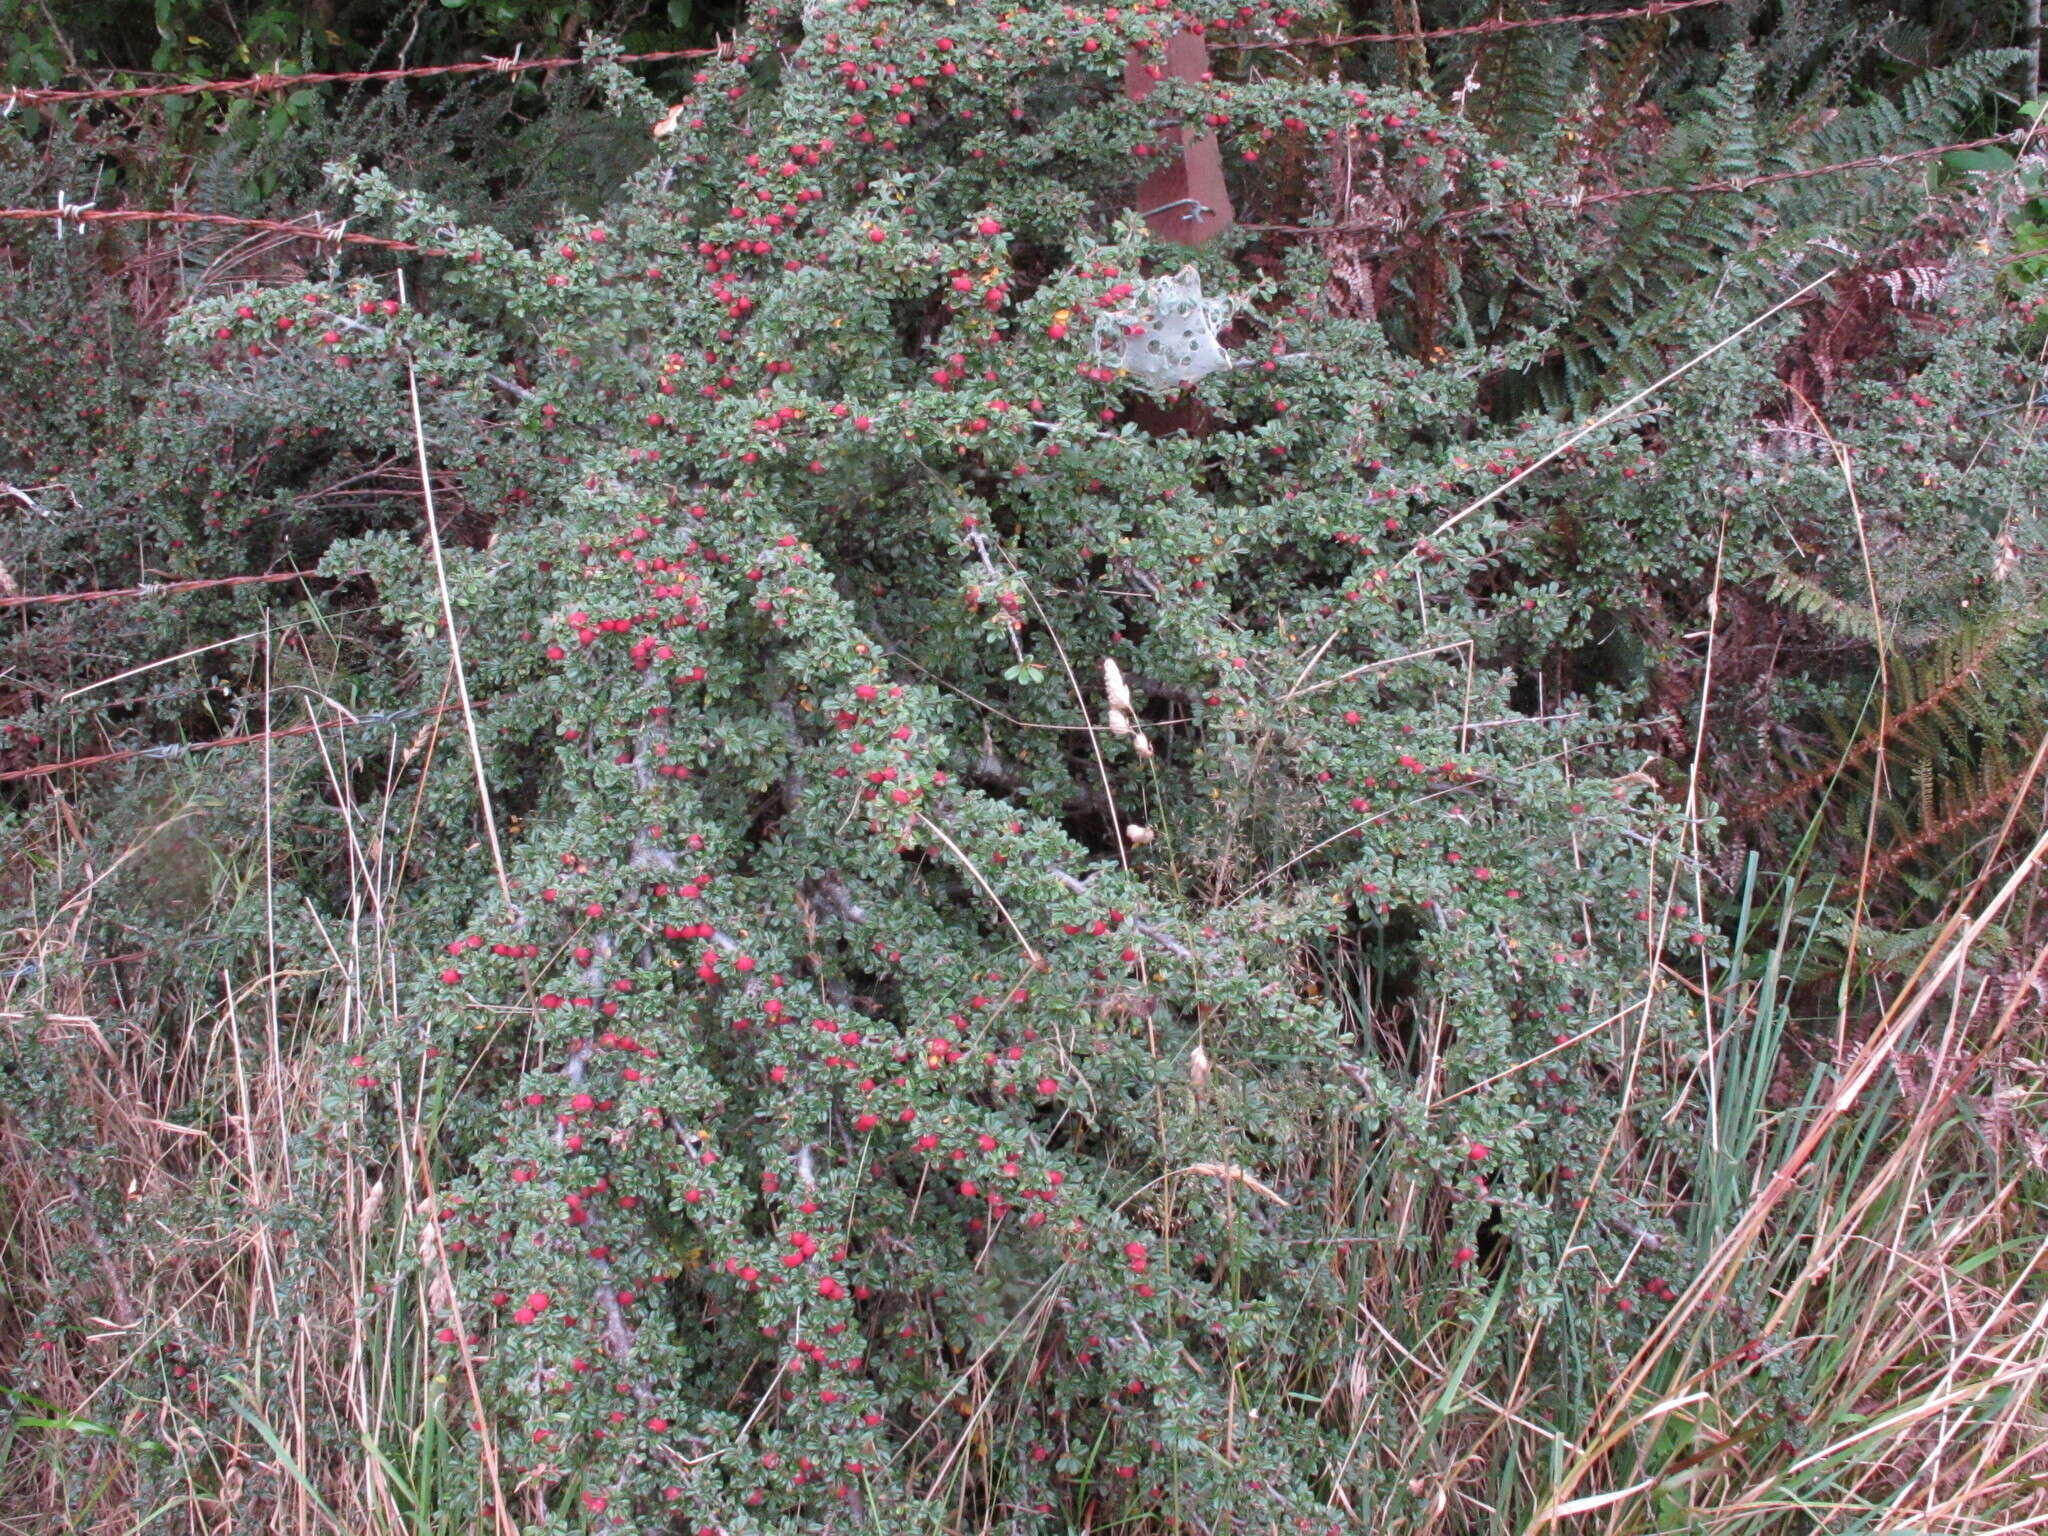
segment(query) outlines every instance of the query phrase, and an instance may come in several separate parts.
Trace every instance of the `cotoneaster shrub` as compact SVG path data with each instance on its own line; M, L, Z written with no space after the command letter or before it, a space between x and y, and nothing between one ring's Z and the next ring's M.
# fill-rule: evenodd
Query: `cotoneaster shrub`
M1682 862L1677 824L1590 705L1519 708L1507 655L1563 621L1553 592L1484 582L1491 513L1435 526L1549 440L1531 423L1438 441L1441 422L1475 409L1472 369L1424 369L1321 304L1314 262L1254 263L1241 239L1190 256L1115 211L1164 102L1212 114L1241 167L1273 136L1370 130L1388 178L1507 195L1516 170L1426 96L1333 85L1165 86L1142 108L1117 89L1125 55L1206 21L1219 39L1294 20L1264 12L966 13L856 3L812 16L801 39L773 12L681 109L660 158L611 219L570 223L530 252L460 225L371 172L340 171L365 215L456 253L462 280L531 342L524 381L493 384L501 340L356 281L196 307L182 324L199 347L284 349L395 407L409 357L432 394L427 452L479 479L516 462L526 507L483 552L450 551L450 581L505 847L510 907L477 845L404 1020L336 1080L334 1113L368 1147L393 1094L445 1095L448 1160L431 1267L450 1381L477 1382L503 1490L525 1524L787 1530L850 1513L891 1530L942 1528L975 1510L1044 1527L1182 1507L1213 1527L1327 1522L1333 1485L1372 1503L1407 1495L1326 1404L1346 1383L1355 1242L1385 1246L1416 1284L1400 1305L1456 1314L1511 1280L1529 1323L1622 1340L1640 1324L1607 1290L1642 1217L1578 1200L1628 1081L1642 1137L1682 1136L1691 1011L1654 967L1707 941L1663 900ZM1094 325L1185 260L1240 306L1226 337L1239 365L1182 395L1176 427L1093 351ZM370 537L330 550L330 568L365 567L428 680L448 672L433 573L410 539ZM444 752L430 792L467 816L475 792L458 754ZM461 423L496 388L489 427Z

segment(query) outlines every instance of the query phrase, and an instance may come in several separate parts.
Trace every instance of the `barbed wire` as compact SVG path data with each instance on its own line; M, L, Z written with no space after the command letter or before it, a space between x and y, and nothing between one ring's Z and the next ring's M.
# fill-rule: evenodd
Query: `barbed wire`
M334 245L352 245L389 251L448 257L456 253L445 249L402 240L350 232L342 224L321 222L316 215L306 215L297 220L266 219L180 210L102 209L61 203L55 208L0 208L0 222L51 222L59 224L124 223L153 223L227 226L300 237Z
M98 589L62 593L0 596L0 608L59 605L79 602L153 597L179 594L206 589L250 584L319 579L323 573L303 571L291 571L256 575L180 580L158 583L146 583L122 589Z
M454 707L450 705L413 706L322 721L312 721L293 727L190 743L167 743L0 771L0 784L132 760L178 761L199 752L303 736L323 730L361 728L393 725L438 715Z
M1657 0L1635 8L1601 12L1521 18L1497 18L1483 22L1427 30L1316 36L1260 41L1209 40L1211 48L1335 47L1366 43L1384 44L1422 42L1487 35L1552 26L1603 24L1653 18L1684 11L1730 3L1730 0Z
M1696 183L1624 189L1588 194L1570 201L1564 206L1580 207L1648 196L1703 195L1725 192L1743 192L1764 186L1868 169L1883 169L1947 154L2016 142L2035 132L2033 127L1971 140L1878 155L1802 169Z
M1528 208L1574 211L1587 207L1651 196L1697 196L1753 190L1760 187L1870 169L1884 169L1952 153L2018 142L2034 131L2030 129L1787 171L1693 183L1624 188L1539 201L1480 205L1448 212L1445 219L1460 222L1479 216ZM452 256L454 251L413 242L349 232L335 224L280 220L183 211L108 210L67 205L56 208L0 208L0 221L67 223L164 223L239 227L333 243L432 256ZM1238 227L1263 233L1328 234L1383 228L1377 224L1333 224L1311 225L1246 223Z
M0 98L0 113L18 106L54 105L216 94L259 94L327 84L384 83L415 79L485 73L509 74L582 67L596 61L577 56L540 59L489 59L440 65L400 67L380 70L314 72L296 75L269 73L249 77L149 86L89 88L10 87ZM660 51L612 56L610 62L629 64L730 56L730 46Z
M260 94L332 84L387 83L418 79L490 73L509 74L583 67L595 61L589 57L575 56L539 59L493 58L439 65L399 67L378 70L281 73L150 86L69 88L51 87L10 87L0 95L0 114L24 106L60 105L219 94ZM1481 36L1553 26L1605 24L1652 18L1731 2L1727 0L1654 0L1648 4L1626 9L1570 15L1494 19L1465 25L1412 31L1247 40L1211 39L1211 47L1239 49L1409 43ZM611 56L610 63L637 64L735 56L734 46L728 44L707 48L677 49Z
M1568 197L1485 204L1445 212L1445 222L1461 222L1488 214L1529 210L1570 211L1643 197L1711 195L1752 190L1759 187L1871 169L1884 169L1949 154L2022 141L2037 130L2030 128L1985 137L1791 170L1692 183L1623 188L1600 192L1581 192ZM1350 233L1368 230L1387 232L1385 223L1310 224L1306 225L1247 223L1238 227L1261 233L1306 234Z
M393 82L408 79L575 68L594 62L582 56L528 60L500 59L379 70L278 74L143 87L75 89L13 87L0 97L0 113L22 106L221 94L254 94L328 84ZM1458 221L1524 206L1571 210L1649 196L1704 196L1897 165L2022 140L2031 130L2020 131L1788 171L1692 183L1616 189L1530 204L1490 204L1452 212L1447 217ZM177 210L100 209L60 201L55 208L0 208L0 222L141 223L225 226L404 253L445 256L453 252L413 242L357 233L310 215L292 221ZM1235 49L1423 42L1565 25L1595 25L1647 19L1729 3L1725 0L1654 0L1650 4L1621 10L1526 18L1502 18L1450 28L1272 40L1213 40L1212 46ZM164 744L0 772L5 782L140 758L174 760L194 752L307 734L323 726L313 724L192 744ZM284 572L143 585L131 588L0 598L0 608L145 597L220 587L303 579L310 573ZM614 63L644 63L731 56L731 45L614 56ZM1375 225L1245 225L1250 230L1306 234L1339 233ZM440 710L409 709L353 719L352 725L389 723Z

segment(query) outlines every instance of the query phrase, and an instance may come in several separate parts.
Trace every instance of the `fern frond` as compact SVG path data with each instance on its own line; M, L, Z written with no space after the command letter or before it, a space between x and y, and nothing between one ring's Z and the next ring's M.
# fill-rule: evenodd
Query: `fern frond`
M1784 568L1772 573L1767 593L1770 600L1791 609L1847 638L1874 645L1878 642L1880 632L1876 617L1869 607L1842 599L1812 580Z
M1754 245L1762 194L1722 193L1699 195L1676 193L1627 203L1613 234L1613 255L1590 284L1576 332L1567 347L1567 366L1588 384L1616 372L1618 361L1638 343L1675 329L1687 311L1708 302L1729 262ZM1734 50L1717 82L1703 93L1698 107L1681 121L1648 171L1653 184L1686 185L1701 181L1739 180L1757 173L1759 145L1755 109L1760 63L1751 49Z
M1575 92L1585 83L1583 36L1574 28L1546 28L1506 34L1506 41L1486 57L1484 87L1479 96L1487 115L1484 121L1487 132L1507 149L1524 150L1554 134Z
M1931 779L1919 825L1893 841L1870 865L1871 879L1882 883L1970 831L2008 812L2033 788L2033 773L2014 766L2001 751L1993 761L1959 778L1944 791Z
M1963 137L1992 89L2027 57L2022 49L2000 49L1975 52L1945 67L1927 71L1912 82L1897 102L1877 97L1833 116L1807 138L1787 168L1864 159L1945 144ZM1905 193L1914 207L1923 200L1926 167L1912 163L1893 170L1873 169L1844 186L1832 178L1778 184L1771 206L1786 225L1804 225L1822 219L1839 229L1853 247L1873 244L1882 225L1881 210Z
M1918 760L1933 761L1938 778L1952 778L1958 764L1967 764L1986 750L1981 744L2001 741L2041 709L2038 691L2021 672L2033 644L2048 628L2048 607L2012 610L1958 631L1921 660L1903 658L1891 668L1892 698L1884 719L1855 734L1832 763L1797 776L1772 793L1737 807L1731 815L1731 825L1751 825L1776 811L1808 800L1831 784L1854 784L1883 748L1894 783ZM1869 793L1889 793L1884 786L1866 786L1850 799L1867 801Z

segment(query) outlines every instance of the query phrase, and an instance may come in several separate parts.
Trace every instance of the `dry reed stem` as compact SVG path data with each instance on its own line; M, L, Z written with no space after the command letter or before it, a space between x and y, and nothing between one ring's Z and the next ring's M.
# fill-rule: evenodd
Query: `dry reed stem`
M476 727L462 655L459 630L448 582L432 487L432 475L425 441L416 371L409 359L407 363L408 398L419 466L425 521L462 721L469 748L483 824L504 910L508 917L517 915L499 841L486 769Z
M1595 433L1630 414L1637 407L1704 362L1723 351L1782 312L1794 306L1840 274L1838 269L1831 269L1775 303L1725 337L1692 356L1613 407L1568 434L1554 446L1491 489L1441 521L1424 539L1418 541L1418 548L1427 546ZM1396 564L1416 558L1413 551Z

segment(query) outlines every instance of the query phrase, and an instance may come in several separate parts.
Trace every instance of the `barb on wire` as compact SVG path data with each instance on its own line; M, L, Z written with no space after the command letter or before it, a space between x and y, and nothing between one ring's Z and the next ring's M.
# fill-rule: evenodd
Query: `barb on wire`
M94 210L97 203L90 201L78 204L71 203L61 188L57 193L53 211L58 239L63 240L67 220L82 224L84 215Z

